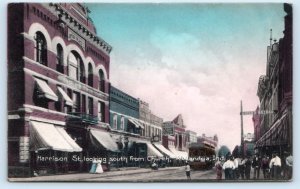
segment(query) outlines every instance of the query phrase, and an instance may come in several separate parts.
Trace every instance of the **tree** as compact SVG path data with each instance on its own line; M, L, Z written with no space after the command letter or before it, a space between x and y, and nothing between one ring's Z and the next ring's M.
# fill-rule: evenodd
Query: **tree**
M223 145L224 146L221 146L218 152L218 157L222 157L226 158L227 155L230 154L230 151L228 147Z
M232 155L235 157L240 157L241 155L241 147L237 145L236 145L233 151L232 150Z

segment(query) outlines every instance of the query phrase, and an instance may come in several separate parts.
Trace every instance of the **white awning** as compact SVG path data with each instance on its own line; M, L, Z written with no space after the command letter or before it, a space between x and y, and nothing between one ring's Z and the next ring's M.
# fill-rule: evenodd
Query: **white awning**
M169 148L172 153L176 155L176 158L183 160L188 160L188 153L184 151L179 151L174 148L176 147L171 147Z
M31 139L30 142L31 150L40 150L49 149L61 151L71 152L75 152L82 151L82 150L76 143L66 132L59 129L52 124L46 123L41 122L31 121L31 131L30 135Z
M93 129L91 130L90 131L91 135L97 140L97 142L96 144L94 140L92 140L92 144L93 142L95 146L101 145L103 147L107 150L115 152L119 151L117 144L112 138L108 132L107 134L107 132L94 129Z
M60 94L63 98L65 102L65 104L69 106L73 106L73 102L70 97L69 97L61 87L58 87L58 90Z
M39 97L44 97L51 100L56 101L58 101L58 97L57 96L48 85L46 81L40 79L34 78L37 84L39 91L40 92Z
M167 149L161 144L157 143L153 143L158 149L159 150L163 153L170 157L170 158L175 159L176 157L176 155L175 155L170 151Z
M144 126L140 123L137 121L133 119L129 118L128 120L138 128L144 128Z
M73 147L74 151L82 151L82 149L70 136L63 127L59 127L57 126L56 128L59 132L69 144L69 145Z

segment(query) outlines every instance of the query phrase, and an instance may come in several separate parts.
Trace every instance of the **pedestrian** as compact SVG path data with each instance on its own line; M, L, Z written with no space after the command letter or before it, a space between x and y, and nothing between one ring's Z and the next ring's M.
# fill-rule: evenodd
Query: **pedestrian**
M252 167L254 170L253 180L254 179L259 179L260 173L260 167L261 165L260 158L256 155L255 154L252 162Z
M232 156L228 156L226 161L223 165L223 169L225 174L225 179L228 180L232 180L233 178L233 169L235 168L234 165L233 159Z
M97 164L97 160L94 158L93 157L92 165L90 170L89 173L93 173L92 174L96 172Z
M244 158L240 158L239 165L238 163L238 168L239 174L242 180L244 180L245 168L245 163Z
M269 165L269 159L267 155L264 155L261 161L261 166L263 173L264 179L269 179L269 174L270 170Z
M270 169L271 167L273 178L277 180L280 179L281 173L281 160L277 153L274 153L272 156L272 158L269 164Z
M251 165L252 163L249 156L247 157L246 157L244 161L245 163L244 162L245 166L245 177L248 181L250 179Z
M293 158L291 154L292 153L288 153L288 156L286 158L286 179L290 179L288 180L292 179L292 174L293 162Z
M97 165L95 173L101 174L102 172L103 174L103 170L101 162L102 164L102 162L99 158L97 161Z
M220 160L218 158L217 161L215 164L216 171L217 177L216 178L217 180L221 180L222 178L222 164Z
M188 180L191 180L190 173L191 169L190 171L190 166L188 162L186 162L185 170L186 174Z
M239 157L237 157L234 159L234 163L235 169L234 167L233 174L234 174L233 177L234 175L234 179L239 179L239 162L241 161Z

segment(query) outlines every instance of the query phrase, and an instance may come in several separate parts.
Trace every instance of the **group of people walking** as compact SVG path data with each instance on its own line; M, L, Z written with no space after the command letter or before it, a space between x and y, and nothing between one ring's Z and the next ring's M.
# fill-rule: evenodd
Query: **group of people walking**
M235 157L228 155L225 162L221 162L219 159L216 163L215 166L217 176L216 179L222 179L223 171L225 175L224 178L227 180L235 180L239 179L246 180L251 180L251 169L253 169L253 175L252 179L276 179L274 180L282 179L286 179L288 180L292 178L292 170L293 160L292 155L287 153L283 162L277 153L273 153L270 159L266 154L262 158L255 154L252 158L248 156L244 158L239 157ZM263 174L263 178L260 177L261 169Z
M98 174L103 173L102 162L102 161L97 159L93 159L91 168L89 172L90 173L94 174Z

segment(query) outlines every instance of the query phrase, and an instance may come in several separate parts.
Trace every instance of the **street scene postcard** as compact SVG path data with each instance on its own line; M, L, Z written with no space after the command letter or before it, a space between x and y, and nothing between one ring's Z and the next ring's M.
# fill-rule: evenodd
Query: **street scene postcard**
M101 3L24 3L7 3L7 90L8 94L7 105L7 179L12 182L165 182L289 182L293 180L293 46L293 5L286 3Z

